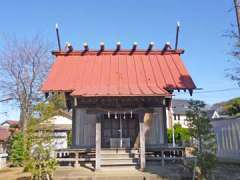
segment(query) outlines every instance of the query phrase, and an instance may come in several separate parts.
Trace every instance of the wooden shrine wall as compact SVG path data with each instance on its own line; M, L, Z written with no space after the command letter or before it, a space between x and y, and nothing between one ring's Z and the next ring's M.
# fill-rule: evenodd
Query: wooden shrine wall
M74 145L77 147L84 147L82 148L89 147L94 148L96 139L95 140L96 128L96 115L94 114L88 114L86 113L86 109L82 109L78 108L75 111L75 138L73 138L75 141ZM74 134L73 135L74 137Z
M148 131L147 130L145 137L146 135L146 148L157 147L158 147L162 144L164 144L164 125L163 120L164 122L163 115L163 108L154 108L153 117L153 118Z
M95 148L96 134L96 124L97 118L96 114L92 113L87 113L87 110L82 108L77 108L72 112L74 113L75 111L75 115L73 115L73 135L72 133L73 139L73 147L80 148ZM158 147L165 142L164 137L164 131L168 131L164 127L164 122L165 121L166 124L166 119L164 121L164 114L163 109L164 108L154 108L153 117L152 121L149 128L149 131L146 132L146 148Z

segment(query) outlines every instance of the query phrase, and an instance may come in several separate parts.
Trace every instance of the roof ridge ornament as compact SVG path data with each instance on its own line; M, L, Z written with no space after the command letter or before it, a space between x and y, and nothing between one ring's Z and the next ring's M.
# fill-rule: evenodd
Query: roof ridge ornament
M65 48L67 53L73 52L73 47L70 42L66 42L66 44Z
M121 47L121 42L118 41L116 44L116 51L120 51Z
M113 55L116 55L118 51L119 52L121 49L121 43L118 41L116 44L116 48L114 52L113 51Z
M104 51L105 48L104 43L105 42L100 42L100 51Z
M137 42L134 42L132 48L130 52L130 56L131 55L136 51L138 44Z
M167 51L172 49L170 43L171 42L166 42L162 50L162 54L163 54Z
M89 50L88 43L86 42L83 43L84 51L88 51Z
M152 41L151 41L148 46L146 53L146 55L150 53L153 49L155 43Z

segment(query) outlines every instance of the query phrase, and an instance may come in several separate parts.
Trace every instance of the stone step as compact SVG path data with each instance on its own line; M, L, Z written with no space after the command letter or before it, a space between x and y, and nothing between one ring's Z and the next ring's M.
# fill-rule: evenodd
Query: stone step
M132 166L136 167L140 164L136 162L102 162L101 167L112 167L110 166L117 167L131 167Z
M126 157L101 157L101 160L107 160L105 161L110 160L117 160L115 161L124 160L137 160L140 158Z
M101 158L139 158L139 154L131 154L127 153L113 154L111 153L107 154L101 153Z
M101 149L101 154L111 154L112 153L117 154L132 153L136 154L140 152L139 151L135 149Z
M106 166L121 165L135 165L139 164L139 160L136 158L132 158L120 159L116 159L108 158L106 159L101 159L101 164L102 166Z
M127 171L131 172L132 171L137 171L139 169L138 165L121 165L123 166L119 165L114 165L108 166L106 165L104 166L105 165L101 166L101 170L99 171L107 171L105 172L114 171L124 171L126 173Z

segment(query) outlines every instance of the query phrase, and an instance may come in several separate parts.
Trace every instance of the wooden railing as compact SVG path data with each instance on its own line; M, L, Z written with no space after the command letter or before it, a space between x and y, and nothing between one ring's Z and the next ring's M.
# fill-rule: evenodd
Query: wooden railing
M159 148L154 148L147 150L146 151L146 160L149 161L161 161L162 166L164 166L166 160L167 161L175 161L179 160L184 162L185 158L186 158L185 149L184 147L177 147L168 146Z
M94 163L95 161L95 150L91 149L62 149L58 150L55 150L55 157L60 164L61 165L79 167L81 162L90 162Z
M79 167L81 162L89 162L93 164L94 167L95 161L95 149L62 149L60 150L55 150L55 156L60 165L66 166L70 166ZM164 166L166 160L167 161L183 161L183 163L186 157L185 151L185 147L174 147L164 146L166 147L156 148L146 149L145 157L147 161L161 161L162 166Z

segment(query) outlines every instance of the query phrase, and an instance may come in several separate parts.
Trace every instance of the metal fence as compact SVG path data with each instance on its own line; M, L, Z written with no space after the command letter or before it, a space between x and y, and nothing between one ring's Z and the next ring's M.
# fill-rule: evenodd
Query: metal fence
M212 121L213 128L216 135L217 145L217 156L219 159L228 160L240 161L240 117L234 117L230 118L227 118L219 119Z

